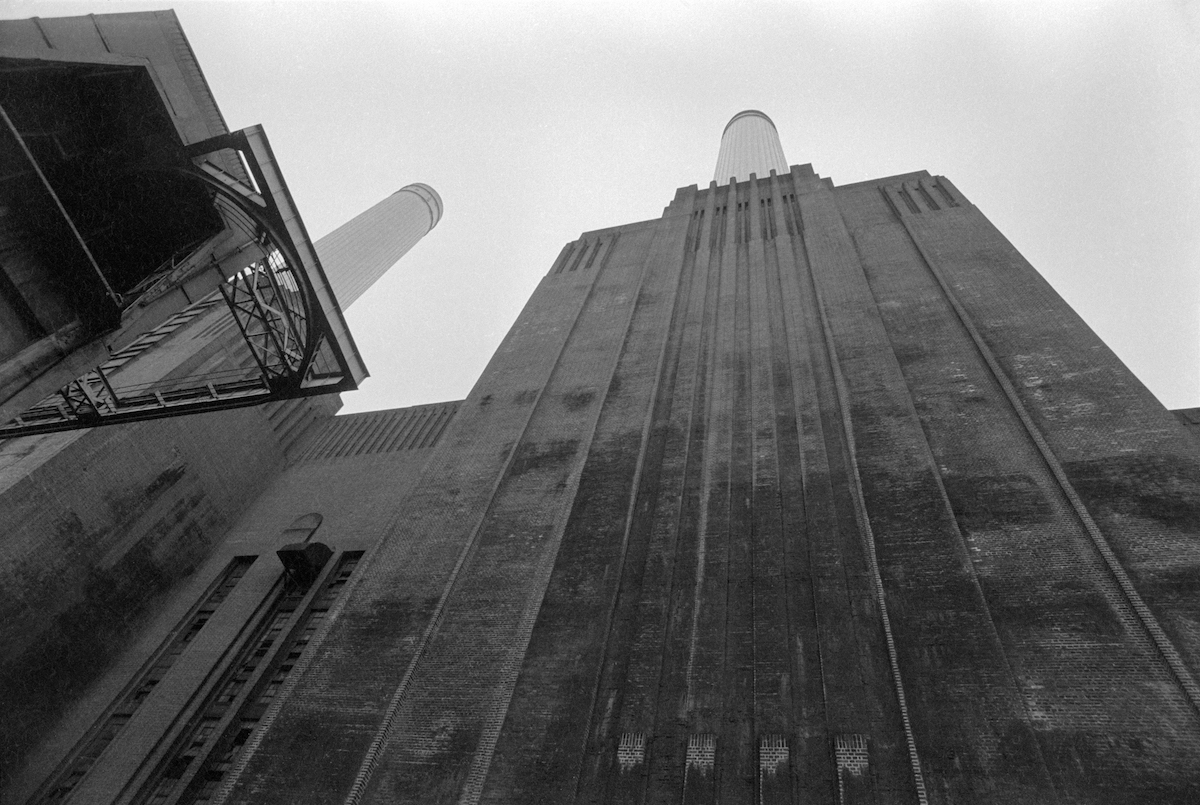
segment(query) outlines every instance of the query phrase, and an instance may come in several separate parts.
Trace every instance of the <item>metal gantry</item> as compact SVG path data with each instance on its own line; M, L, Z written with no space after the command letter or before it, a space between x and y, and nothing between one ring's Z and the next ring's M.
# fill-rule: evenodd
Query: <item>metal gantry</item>
M223 275L216 291L178 312L111 355L107 361L71 381L0 428L0 437L52 432L215 410L352 389L365 374L327 284L271 159L265 137L259 129L225 135L191 149L196 156L232 147L242 155L257 187L251 187L205 159L190 172L206 181L230 231L242 233L222 255L207 254L207 269ZM186 354L173 354L169 347L186 338L199 339ZM206 348L206 361L188 359Z

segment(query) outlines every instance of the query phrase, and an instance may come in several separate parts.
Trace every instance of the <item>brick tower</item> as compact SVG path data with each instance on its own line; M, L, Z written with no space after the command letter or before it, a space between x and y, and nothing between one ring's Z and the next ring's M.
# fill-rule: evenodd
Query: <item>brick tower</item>
M1200 603L1194 586L1200 555L1200 467L1180 426L949 179L918 172L838 187L805 165L753 174L753 161L726 183L680 189L660 219L589 232L564 248L449 427L391 531L367 556L338 618L232 787L229 802L1095 802L1194 802L1200 747ZM766 115L743 112L726 131L724 159L783 157Z
M720 182L680 189L661 218L588 232L562 250L470 394L425 446L419 474L390 451L415 413L341 422L267 492L231 538L242 553L258 553L256 589L207 565L189 592L202 604L200 582L232 585L191 656L208 663L208 677L175 664L105 752L72 797L117 791L120 802L305 803L1188 803L1200 800L1200 460L1188 434L950 180L921 171L838 187L805 165L785 168L770 119L754 111L737 116L725 133ZM307 586L287 582L260 535L320 505L333 557ZM321 519L303 521L277 539L291 542Z

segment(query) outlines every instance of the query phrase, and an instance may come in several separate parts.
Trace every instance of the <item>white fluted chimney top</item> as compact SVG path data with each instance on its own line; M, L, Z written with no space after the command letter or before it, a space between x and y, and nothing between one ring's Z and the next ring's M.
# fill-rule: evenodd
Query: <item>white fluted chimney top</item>
M314 244L322 265L340 306L344 311L437 224L442 216L443 206L440 196L431 186L421 183L414 183L404 187L337 228Z
M745 182L752 172L760 177L767 177L772 169L781 174L787 172L788 166L775 126L767 115L757 110L745 110L733 116L723 132L714 178L719 183L727 183L731 178Z

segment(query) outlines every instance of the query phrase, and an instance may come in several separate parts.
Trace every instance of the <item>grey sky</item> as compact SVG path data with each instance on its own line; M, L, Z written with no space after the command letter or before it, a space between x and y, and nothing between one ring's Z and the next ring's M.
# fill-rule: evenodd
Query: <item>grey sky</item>
M725 122L742 108L760 108L776 122L789 162L807 163L839 185L919 169L948 176L982 210L1169 408L1200 406L1200 16L1195 3L776 3L608 2L582 5L384 3L203 3L174 5L231 129L263 123L311 234L316 238L403 185L420 180L436 188L446 204L441 224L350 309L348 320L373 378L345 399L348 412L463 398L561 246L585 231L659 216L679 186L708 183ZM3 16L44 16L159 8L170 4L9 2Z

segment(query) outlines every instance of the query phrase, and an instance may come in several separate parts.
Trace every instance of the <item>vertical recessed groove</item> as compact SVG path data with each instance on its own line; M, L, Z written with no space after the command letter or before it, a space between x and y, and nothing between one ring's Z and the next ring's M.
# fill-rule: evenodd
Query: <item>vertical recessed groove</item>
M346 422L342 431L341 437L335 449L335 455L345 455L350 454L354 443L357 439L363 423L363 418L357 417Z
M250 727L253 731L234 752L232 761L227 756L214 764L210 755L207 779L204 784L212 793L211 799L202 796L190 801L223 805L263 738L274 722L281 708L316 655L316 650L323 641L343 608L354 572L362 563L363 551L342 552L331 571L322 574L314 583L315 591L309 598L303 612L284 642L287 652L281 648L275 655L275 660L266 669L272 676L262 675L267 683L255 686L242 709L242 719L237 725L243 733L247 729L251 708L265 708ZM228 744L237 741L227 732L224 739ZM219 782L214 792L212 782Z
M353 423L350 436L347 441L343 450L343 455L355 455L366 441L369 434L375 424L375 418L369 415Z
M319 452L313 457L320 458L325 458L336 457L340 453L347 428L340 419L334 418L326 427L326 439Z
M630 537L633 517L639 497L644 458L652 427L661 383L662 354L661 350L655 384L643 421L635 466L629 489L629 498L622 530L620 550L615 565L617 569L616 586L605 616L604 628L600 632L603 636L596 671L590 683L591 695L586 714L587 721L582 733L583 743L579 764L575 767L574 801L578 803L585 790L585 757L593 746L602 754L604 750L596 744L603 744L603 738L594 741L593 731L600 729L596 725L601 711L601 698L612 649L618 613L622 605L622 582L630 572ZM672 317L678 304L678 286L684 275L682 270L675 286L675 297L672 307ZM698 242L702 235L703 225L702 220L692 225L696 231L694 237ZM618 366L614 365L606 394L611 393ZM720 218L718 209L709 220L713 227ZM669 329L664 342L663 351L669 341L670 333Z
M438 417L439 409L430 408L422 418L419 425L414 430L407 441L407 445L406 449L418 449L425 446L426 442L430 434L436 430L436 424Z
M956 538L956 545L960 552L958 558L964 562L965 573L970 580L976 600L985 617L988 630L1012 685L1012 692L1019 701L1029 721L1025 728L1031 740L1042 772L1046 775L1051 790L1057 795L1057 790L1047 764L1041 742L1035 738L1032 727L1035 717L1031 711L1029 702L1021 689L1021 678L1011 659L992 614L972 553L972 549L960 525L952 504L932 446L925 430L925 426L918 411L913 389L906 374L901 370L907 416L921 428L918 449L927 461L931 476L945 511L949 513L949 528ZM878 309L882 309L868 279L867 289L870 303ZM885 334L893 360L897 360L891 332L885 326ZM883 192L884 197L898 217L901 216L887 192Z
M293 452L297 446L303 444L308 436L322 425L322 418L317 411L305 405L305 410L303 418L298 420L293 433L289 434L285 442L281 438L281 444L290 459L294 459Z
M560 274L563 270L575 244L573 243L567 243L561 250L557 259L551 269L550 274Z
M654 381L637 470L634 501L627 513L628 543L634 546L628 596L633 612L659 612L658 617L639 617L625 656L623 672L618 672L624 688L615 729L622 733L654 737L663 703L662 692L664 668L663 663L670 627L670 603L678 530L661 524L673 501L664 491L672 481L666 464L671 437L670 424L678 378L678 370L695 273L695 252L687 248L676 272L669 311L654 369ZM660 764L664 751L650 753L647 768ZM688 236L700 237L698 218ZM662 567L659 584L654 584L655 567ZM624 765L618 748L618 765ZM648 796L645 782L641 796ZM644 519L640 520L634 515L639 511Z
M386 428L380 434L376 447L377 452L390 452L393 448L398 431L402 428L404 423L411 414L406 413L398 416L393 416L390 418Z
M675 489L674 501L668 493L663 499L673 523L664 529L669 543L663 553L670 556L670 564L664 571L665 585L660 632L663 644L657 668L654 718L648 722L653 735L664 741L674 741L680 725L675 705L679 690L680 677L672 659L671 644L679 642L682 623L677 616L676 599L683 599L676 592L686 581L688 536L696 534L685 522L690 479L696 475L697 429L703 430L703 423L698 425L698 400L704 400L702 373L707 369L704 357L705 334L703 326L709 290L711 251L696 256L685 268L690 276L677 298L678 320L672 322L672 333L677 335L669 366L670 376L664 413L664 425L668 430L664 437L660 466L666 461L673 437L677 438L676 447L683 453L671 481ZM647 799L653 800L663 792L652 785L658 778L656 771L672 760L669 750L655 752L651 758L652 781L647 790ZM685 758L684 798L687 794L687 762ZM705 205L713 206L714 194L710 193ZM695 751L689 747L688 757L695 761ZM675 428L676 416L682 420ZM707 769L711 773L711 755ZM699 324L694 327L690 323L697 320Z
M449 414L447 407L440 407L433 410L433 415L431 418L431 426L423 437L418 445L419 450L434 446L437 442L448 418Z
M584 267L585 270L591 268L601 247L602 239L597 238L591 250L588 258Z
M437 444L442 435L446 425L450 420L450 416L454 415L454 411L447 405L438 408L433 420L433 426L421 441L420 447L423 449Z
M721 193L722 201L719 205L715 206L713 218L710 223L711 231L711 238L709 244L709 248L710 252L714 252L723 246L725 234L726 208L724 201L726 195ZM715 194L721 191L714 187L712 191Z
M393 425L395 417L385 410L378 413L378 423L368 440L360 451L361 454L371 454L381 452L381 449L386 440Z
M243 715L246 706L266 671L275 661L327 578L331 567L328 562L320 575L306 590L283 576L276 582L269 605L254 618L246 641L239 646L233 660L224 670L201 704L172 742L169 751L159 759L150 772L138 785L132 800L137 805L156 803L171 805L192 801L192 787L229 728Z
M599 270L592 277L574 310L569 326L560 343L544 382L539 389L517 436L510 447L503 466L494 478L487 499L458 555L426 626L416 644L409 662L387 705L380 723L362 758L352 786L344 801L344 805L357 805L361 800L379 762L381 753L390 742L398 713L407 695L412 678L434 636L439 630L451 595L456 587L463 569L474 554L500 485L515 460L518 446L524 438L566 348L577 328L582 311L594 293L598 278L603 273L604 265L611 255L619 236L615 234ZM377 542L377 547L386 543L385 539Z
M938 211L940 208L926 188L923 181L915 185L917 191L921 196L931 211Z
M329 447L336 439L338 420L334 418L327 421L321 433L317 435L310 447L298 457L298 461L309 460L324 457Z
M448 407L443 407L437 410L434 426L423 440L420 446L422 448L431 447L436 445L449 419L451 412Z
M97 761L155 687L163 678L244 575L256 557L240 556L234 558L210 584L198 601L167 635L158 648L68 755L68 757L29 800L30 804L57 802L70 797L70 793Z
M112 53L113 52L96 19L95 13L87 15L92 24L94 29L106 52Z
M408 442L407 449L415 449L421 447L436 420L436 416L434 410L430 410L423 413L421 425Z
M314 415L310 406L306 405L300 400L293 400L286 403L287 415L274 424L272 429L278 438L278 442L286 449L292 445L304 431L308 424L310 418Z
M432 435L436 434L441 413L440 409L430 408L420 428L412 438L408 449L421 449L426 447Z
M578 250L576 251L575 256L568 271L573 272L577 270L583 258L588 250L588 246L587 242L581 240Z
M410 428L400 442L399 449L404 450L412 450L420 441L430 415L430 410L422 410L413 416Z
M549 585L565 528L573 507L564 506L552 528L553 543L546 551L518 625L517 641L520 649L511 651L508 660L502 665L500 685L485 716L480 738L457 805L478 805L500 735L529 645L543 598ZM622 331L622 336L606 373L608 380L601 403L597 406L576 464L567 481L573 493L577 492L580 479L599 428L604 407L603 402L613 390L622 356L626 353L641 300L647 293L648 278L655 272L654 258L656 254L653 246L645 259ZM643 421L642 436L633 482L631 486L625 526L626 540L630 530L637 501L639 480L658 395L657 381ZM671 304L672 310L683 272L677 269ZM657 370L660 376L662 359L670 336L667 332L660 352ZM544 388L551 386L553 371ZM569 335L562 352L571 339ZM686 234L681 249L686 245Z
M364 418L358 429L358 438L350 453L352 455L358 455L370 452L370 447L378 433L386 423L385 416L380 412L372 412L369 416Z
M814 275L812 287L815 304L820 322L826 355L833 377L833 389L838 409L849 472L850 488L855 518L864 545L873 589L879 609L890 669L898 702L906 745L919 802L923 805L928 803L921 761L918 753L900 668L898 654L875 547L875 539L865 502L854 434L849 391L842 371L832 330L819 286ZM808 260L810 265L814 262L810 253ZM833 204L832 198L825 203Z
M422 418L427 412L423 409L416 411L411 411L405 415L400 426L390 439L392 449L399 451L412 449L414 435L419 429Z
M408 413L404 418L402 426L393 437L393 442L395 449L400 450L410 449L411 445L412 435L418 428L423 411L414 411Z
M939 193L945 200L948 206L952 207L956 207L960 206L959 202L949 191L946 187L942 178L940 177L934 180L933 185Z
M907 214L906 209L898 199L898 191L894 188L886 186L880 186L879 189L886 203L896 217L900 218Z
M1173 677L1196 716L1200 717L1200 687L1187 668L1177 650L1138 591L1074 487L1053 450L1021 400L1009 378L948 282L907 222L902 219L906 232L993 376L1042 458L1130 607Z
M826 437L821 419L819 398L812 399L815 410L810 417L806 407L805 393L812 394L816 385L811 353L815 347L806 333L806 322L811 321L810 302L802 289L802 276L811 280L811 269L805 257L805 246L797 234L799 226L794 194L787 192L795 186L795 176L788 174L786 180L781 178L779 191L780 209L789 236L783 247L776 251L776 272L772 278L777 302L779 352L788 369L788 381L778 392L783 416L795 425L794 449L796 502L791 528L805 537L802 541L785 540L785 546L795 548L785 556L796 572L786 577L788 635L803 624L818 635L821 618L814 543L817 522L809 499L817 493L810 481L811 462L822 463L820 458L810 459L805 442L809 439L825 447ZM812 655L814 668L800 656L793 656L791 667L796 682L789 702L792 730L801 734L828 728L828 685L825 653L819 637L814 637ZM810 675L815 678L815 686L807 687L804 681ZM802 783L809 791L815 780ZM812 704L803 700L811 692ZM781 472L781 496L784 489Z
M387 419L385 412L371 412L369 418L365 421L360 442L354 452L355 456L374 452L373 447L382 431L386 429Z
M410 450L425 448L429 442L429 433L437 431L440 427L437 423L446 409L445 405L425 408L410 415L406 424L407 428L402 436L398 435L393 437L398 449Z
M268 418L274 428L278 423L279 418L286 416L290 411L289 403L299 402L296 400L287 400L275 403L269 403L263 406Z

